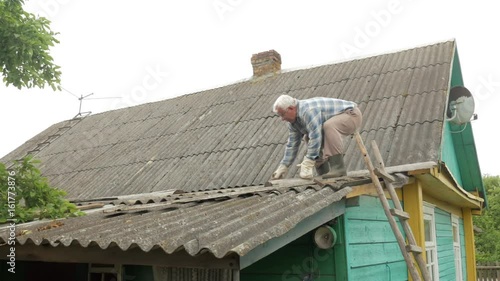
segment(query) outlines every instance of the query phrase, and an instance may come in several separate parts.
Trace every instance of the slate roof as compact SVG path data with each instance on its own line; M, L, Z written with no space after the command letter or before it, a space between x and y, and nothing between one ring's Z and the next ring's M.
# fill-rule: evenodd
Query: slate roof
M35 156L42 161L41 170L53 185L66 190L70 198L80 199L143 193L172 189L188 191L221 189L265 184L282 157L287 137L287 127L270 109L278 95L287 94L300 99L318 96L336 97L357 102L365 117L361 134L367 144L372 140L376 140L387 166L433 161L439 162L443 123L450 82L451 63L455 50L454 40L427 46L345 62L286 72L264 79L253 79L221 87L162 101L96 114L80 119L66 121L53 125L1 159L2 163L19 158L34 150ZM347 138L345 145L346 161L349 171L364 169L364 162L354 140ZM288 176L295 176L298 168L293 164ZM304 151L303 146L298 158L302 158Z
M124 201L109 199L118 205L89 212L86 216L55 221L43 221L16 225L16 245L36 244L54 247L76 245L83 247L99 247L103 249L118 247L122 250L138 247L145 252L160 248L167 254L183 250L194 257L207 251L219 258L234 254L243 256L259 245L275 237L279 237L293 228L300 222L336 202L340 201L352 190L352 186L364 184L366 180L359 178L348 178L322 186L309 182L292 183L285 186L275 185L268 187L262 186L175 194L171 192L163 192L156 197L149 194L137 195L127 203L135 205L123 205ZM7 227L0 228L0 245L6 243L10 236ZM154 197L163 198L155 204Z

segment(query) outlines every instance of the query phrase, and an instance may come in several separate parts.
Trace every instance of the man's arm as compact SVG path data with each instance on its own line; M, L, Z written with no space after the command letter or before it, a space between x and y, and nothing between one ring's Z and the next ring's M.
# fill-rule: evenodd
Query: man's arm
M290 166L295 159L302 139L302 134L295 129L290 125L289 126L289 135L283 159L280 163L286 166Z
M308 159L315 160L319 158L321 149L322 139L322 119L320 110L316 109L307 113L304 119L306 123L309 138L307 151L306 156Z

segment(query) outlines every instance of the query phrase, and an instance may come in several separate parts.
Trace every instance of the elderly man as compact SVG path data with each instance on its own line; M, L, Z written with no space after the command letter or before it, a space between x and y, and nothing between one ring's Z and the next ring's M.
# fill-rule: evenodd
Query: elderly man
M281 95L274 104L273 111L279 115L281 119L288 122L289 135L284 156L278 168L272 175L272 179L277 179L284 178L288 171L288 168L296 158L296 156L303 137L307 144L307 152L300 166L300 178L311 178L315 175L313 171L315 167L318 174L325 178L337 177L346 175L346 170L343 159L342 136L347 136L353 133L360 128L362 121L362 115L356 103L340 99L319 97L303 100L299 100L287 95Z

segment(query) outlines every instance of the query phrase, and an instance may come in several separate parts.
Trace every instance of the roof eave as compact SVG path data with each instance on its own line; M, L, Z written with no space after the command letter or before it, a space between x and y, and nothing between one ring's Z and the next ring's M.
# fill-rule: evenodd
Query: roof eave
M217 258L210 253L206 253L196 256L191 256L185 251L178 251L171 254L167 254L160 248L145 252L138 247L135 247L124 251L118 247L110 247L103 249L98 246L86 247L82 247L77 243L66 247L62 245L55 247L42 247L33 243L26 243L23 245L16 245L15 254L17 260L68 263L93 263L116 264L155 265L166 265L176 267L211 268L216 268L237 269L239 266L239 259L237 255L231 255L221 258ZM0 247L0 254L3 256L8 256L11 246L4 245Z
M448 168L443 162L431 168L410 172L408 174L416 177L416 178L424 183L423 188L424 192L444 202L446 202L456 206L470 208L474 210L481 211L485 200L463 189L454 178Z

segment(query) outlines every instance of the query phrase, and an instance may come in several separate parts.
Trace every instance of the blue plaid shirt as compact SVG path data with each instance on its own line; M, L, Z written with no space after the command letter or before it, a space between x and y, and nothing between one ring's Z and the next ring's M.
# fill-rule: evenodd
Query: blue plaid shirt
M315 160L319 158L321 149L323 136L322 127L323 123L332 117L343 112L347 109L356 107L358 105L353 102L339 99L318 97L304 100L297 100L297 115L294 123L288 123L289 133L288 141L286 147L284 157L280 163L289 167L296 157L303 135L308 135L309 138L306 157L310 159Z

